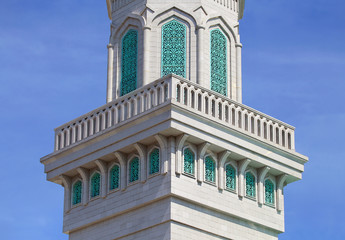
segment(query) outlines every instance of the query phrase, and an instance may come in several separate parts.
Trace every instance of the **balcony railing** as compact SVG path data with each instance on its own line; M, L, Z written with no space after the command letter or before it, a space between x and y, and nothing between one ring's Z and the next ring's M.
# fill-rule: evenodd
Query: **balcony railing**
M96 135L98 135L104 130L112 128L116 128L119 124L131 119L137 115L144 114L155 107L169 102L196 113L204 117L218 122L228 127L266 142L287 149L294 150L294 128L291 126L262 113L219 94L175 75L169 75L144 86L101 107L65 124L55 129L55 151L60 150Z

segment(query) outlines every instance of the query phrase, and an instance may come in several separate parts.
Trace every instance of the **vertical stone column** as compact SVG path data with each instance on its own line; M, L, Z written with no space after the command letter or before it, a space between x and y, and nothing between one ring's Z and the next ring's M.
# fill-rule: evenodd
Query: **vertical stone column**
M150 38L151 28L146 26L143 29L143 84L142 82L143 86L144 86L149 83L149 79L150 65L149 66L150 60L150 50L149 52L150 46L149 40Z
M202 86L207 87L205 82L204 81L203 77L204 57L204 53L203 49L204 45L204 39L203 41L204 36L205 28L204 26L198 26L197 29L197 70L197 83L201 85Z
M242 51L242 44L238 43L236 43L236 89L237 101L240 103L242 103L242 57L241 59Z
M107 84L107 103L112 101L113 99L113 70L114 52L114 47L112 44L108 44L107 49L108 47L108 59Z

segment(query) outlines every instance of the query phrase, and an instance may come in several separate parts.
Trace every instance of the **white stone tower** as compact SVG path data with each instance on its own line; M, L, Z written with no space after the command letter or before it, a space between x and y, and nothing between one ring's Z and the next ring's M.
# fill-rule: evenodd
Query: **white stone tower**
M65 124L55 129L55 147L54 152L42 158L48 180L64 186L65 191L63 231L68 234L71 240L137 240L229 239L240 240L277 239L279 234L284 232L284 186L301 178L307 158L295 151L294 136L294 127L271 117L242 104L241 71L241 44L238 30L239 22L243 15L244 0L107 0L109 17L111 21L111 34L108 49L108 77L107 104Z

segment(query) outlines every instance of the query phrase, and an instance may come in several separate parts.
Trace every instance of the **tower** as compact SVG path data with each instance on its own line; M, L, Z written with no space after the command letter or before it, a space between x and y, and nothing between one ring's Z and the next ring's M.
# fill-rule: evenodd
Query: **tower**
M295 151L294 128L289 125L242 104L241 69L241 46L238 28L244 9L244 0L192 0L188 1L134 0L107 0L108 11L111 22L111 30L108 53L107 103L96 109L55 129L55 145L54 152L42 158L48 180L64 186L64 216L63 231L68 234L71 240L87 240L138 239L142 240L183 239L276 239L284 230L284 199L283 190L286 185L302 178L304 166L308 159Z

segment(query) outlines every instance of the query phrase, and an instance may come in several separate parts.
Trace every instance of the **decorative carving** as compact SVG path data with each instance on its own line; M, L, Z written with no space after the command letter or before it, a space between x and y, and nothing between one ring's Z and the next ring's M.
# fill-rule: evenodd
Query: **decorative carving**
M121 96L122 96L136 89L137 87L137 68L138 46L138 31L131 29L125 35L122 40L122 54L121 85Z
M211 31L211 90L215 91L225 96L227 95L227 41L225 35L218 29Z
M175 20L173 20L163 25L162 30L162 76L164 76L173 73L182 77L186 77L186 29L185 25Z

